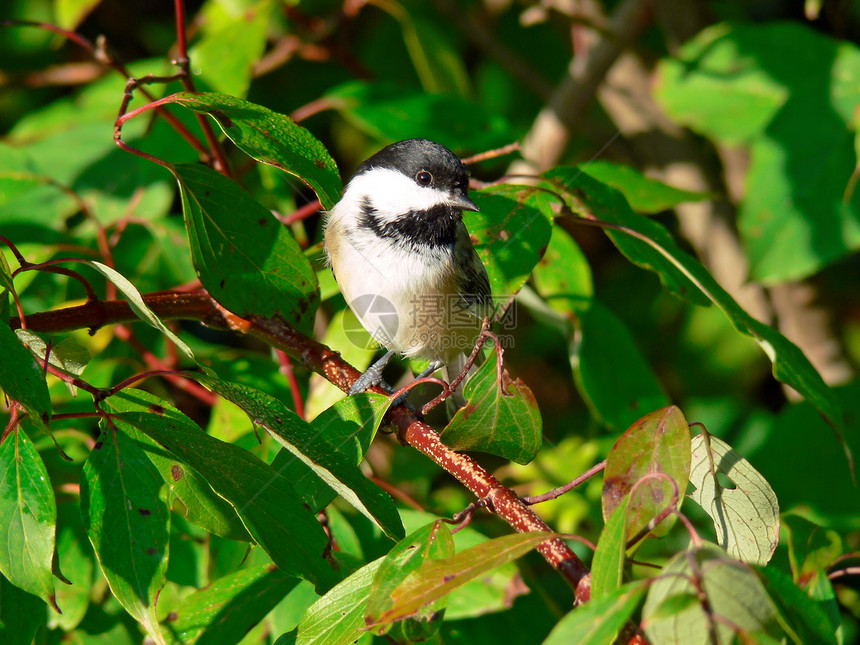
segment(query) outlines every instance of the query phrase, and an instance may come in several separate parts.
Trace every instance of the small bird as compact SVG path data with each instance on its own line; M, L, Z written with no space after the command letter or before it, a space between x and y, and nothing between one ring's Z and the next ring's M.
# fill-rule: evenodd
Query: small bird
M382 371L394 354L430 360L429 366L418 378L426 376L473 350L484 317L493 315L493 303L487 271L475 251L462 217L462 210L479 211L468 195L468 171L460 159L443 145L424 139L408 139L389 145L363 162L347 184L342 198L327 215L324 240L326 255L342 294L358 319L376 341L388 351L355 382L349 394L359 393L382 381Z

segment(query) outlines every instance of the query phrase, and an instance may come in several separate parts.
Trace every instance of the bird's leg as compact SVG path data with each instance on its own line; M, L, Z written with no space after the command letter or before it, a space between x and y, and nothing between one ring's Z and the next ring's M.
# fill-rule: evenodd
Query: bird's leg
M361 393L373 386L380 385L385 389L390 392L391 388L382 382L382 373L387 364L395 353L393 350L389 350L378 360L367 369L354 383L351 387L349 393L351 395Z
M444 361L432 361L427 368L417 375L413 381L417 381L428 376L429 376L444 365ZM394 407L403 403L407 396L408 392L405 392L392 402L391 407Z

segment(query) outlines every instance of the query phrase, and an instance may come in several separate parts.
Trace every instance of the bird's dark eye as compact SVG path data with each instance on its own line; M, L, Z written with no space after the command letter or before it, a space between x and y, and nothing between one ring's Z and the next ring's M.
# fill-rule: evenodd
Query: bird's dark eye
M432 181L433 177L429 172L425 171L421 171L417 173L415 178L418 183L423 186L428 186Z

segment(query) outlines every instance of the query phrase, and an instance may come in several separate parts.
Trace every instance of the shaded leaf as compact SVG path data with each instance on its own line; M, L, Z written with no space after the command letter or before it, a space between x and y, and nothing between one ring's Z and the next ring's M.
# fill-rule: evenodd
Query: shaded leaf
M689 426L682 412L676 406L670 406L646 415L630 427L615 443L608 456L604 477L602 504L604 518L608 520L623 498L629 497L634 487L640 494L628 500L627 521L627 539L632 538L668 506L675 489L667 479L659 478L637 485L647 476L660 472L676 483L678 492L677 506L680 507L691 466ZM674 522L676 516L669 516L649 532L657 538L667 534Z
M667 645L703 645L712 643L710 630L711 626L719 643L731 643L736 632L730 626L747 632L762 633L778 639L782 634L772 602L755 573L748 565L728 557L726 553L714 545L706 544L692 552L682 552L675 555L663 568L660 575L650 586L642 612L644 630L650 641ZM691 595L698 596L697 589L689 579L693 576L698 578L698 587L704 595L703 601L692 604L688 600ZM667 599L680 595L678 602L667 603ZM705 611L712 613L710 621ZM668 615L669 608L676 612Z
M55 345L50 345L50 352L48 352L48 346L42 337L25 329L14 330L19 339L38 357L44 361L47 358L49 364L66 374L75 377L80 376L90 358L90 353L71 336L64 339ZM73 397L77 395L77 387L72 383L64 382Z
M443 432L442 437L444 443L454 450L476 450L500 456L522 464L527 463L533 459L542 445L542 426L540 414L535 398L528 386L519 379L512 380L505 369L502 373L502 383L498 381L498 354L494 350L473 376L469 378L464 388L467 405L458 410Z
M160 644L165 642L158 625L155 606L158 595L165 583L168 558L170 515L165 501L166 491L160 475L141 449L127 436L102 423L102 435L84 465L81 487L81 502L84 525L102 571L114 595L126 611L142 624L151 637Z
M598 216L600 220L625 227L651 240L650 244L620 231L607 230L607 234L616 246L635 264L656 272L669 290L697 304L712 302L719 307L738 331L754 338L771 361L775 378L792 387L808 400L838 429L843 425L842 412L836 397L800 349L776 330L755 319L742 309L699 262L680 249L665 229L653 220L633 214L621 195L587 175L587 171L579 172L575 169L557 168L545 174L564 189L571 191L584 205L586 212ZM584 208L580 205L572 205L576 213Z
M235 182L202 165L175 164L172 168L180 187L184 214L194 264L201 282L217 301L232 312L246 318L257 316L279 316L302 330L309 331L318 305L318 289L316 275L297 243L284 226L265 208Z
M21 403L36 423L46 424L51 420L51 403L44 372L28 349L24 347L15 334L6 324L0 324L0 357L0 389L12 400Z
M182 600L170 613L164 624L164 631L170 634L169 642L190 645L213 645L223 643L238 643L256 625L298 584L299 580L270 565L259 565L236 571L217 580L208 586L193 593Z
M794 584L790 577L781 571L772 567L762 567L758 569L760 577L777 608L779 621L787 633L791 635L793 641L798 644L815 643L834 645L838 642L836 634L836 627L822 607L804 591Z
M57 603L62 609L62 614L50 613L48 628L59 628L67 632L73 631L81 622L89 609L95 566L93 553L83 525L78 500L60 502L57 509L58 513L56 547L56 559L62 567L63 574L71 584L55 585Z
M646 587L640 583L631 583L616 589L600 598L596 598L572 610L559 621L544 641L542 645L565 645L571 643L579 645L612 645L621 629L633 613L646 591Z
M223 94L207 93L190 94L182 93L174 96L174 101L186 108L212 116L227 136L248 155L259 161L276 167L302 180L314 189L324 209L330 209L339 200L342 188L336 164L322 143L307 130L293 122L290 118L259 105Z
M627 327L609 310L593 300L587 310L578 312L578 320L581 333L572 336L569 349L571 365L574 371L575 383L595 417L616 430L626 429L641 416L643 412L668 405L669 401L651 367L646 361Z
M779 536L779 510L776 496L770 485L753 466L727 444L711 434L706 442L703 434L692 439L692 466L689 480L697 489L689 496L706 511L714 522L718 542L730 555L754 564L766 564L775 550ZM718 474L725 476L731 481L732 488L728 488L720 482ZM709 458L707 443L711 443Z
M3 493L0 497L0 515L3 519L0 535L0 571L12 584L26 592L38 596L59 611L56 600L52 570L52 560L55 547L56 515L56 504L48 472L32 441L20 427L9 434L0 446L0 489Z
M5 645L31 645L38 630L46 621L45 605L39 598L22 590L8 581L4 576L0 575L0 641Z
M297 499L287 480L275 470L238 446L225 443L206 434L188 418L169 406L153 406L150 413L134 412L120 412L113 418L120 428L125 422L142 431L195 470L222 497L234 507L249 533L284 572L313 581L319 588L327 588L338 577L324 555L328 548L328 538L313 514ZM126 389L105 400L108 405L120 405L114 401L124 399L141 404L147 404L134 390Z
M549 307L571 319L588 310L591 305L594 290L591 269L586 257L574 240L565 230L557 226L553 226L549 244L544 254L533 271L533 277L537 292L543 297Z

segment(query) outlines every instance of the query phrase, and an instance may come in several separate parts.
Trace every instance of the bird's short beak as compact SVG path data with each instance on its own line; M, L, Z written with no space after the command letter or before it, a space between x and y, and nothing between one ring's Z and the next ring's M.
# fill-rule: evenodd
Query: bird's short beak
M458 207L462 209L476 212L480 211L478 207L468 196L461 192L457 191L450 195L450 201L451 205Z

